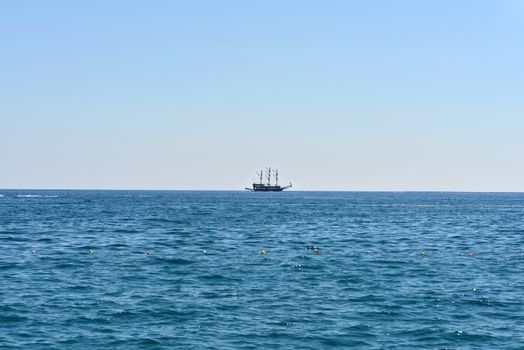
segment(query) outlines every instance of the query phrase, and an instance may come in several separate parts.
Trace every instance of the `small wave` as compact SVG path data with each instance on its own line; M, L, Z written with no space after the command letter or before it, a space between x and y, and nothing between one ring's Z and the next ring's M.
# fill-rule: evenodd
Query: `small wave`
M194 261L186 259L180 258L165 258L157 257L156 260L170 264L185 265L191 264L195 262Z
M23 322L28 320L29 319L25 316L21 315L4 315L0 316L0 321L3 323L10 323Z
M79 265L74 264L76 263L63 262L61 263L57 263L59 264L54 265L54 269L60 270L65 269L70 269L75 268Z
M223 280L229 280L229 278L221 274L210 274L208 275L203 275L199 276L200 279L216 281Z
M133 229L131 229L119 228L121 229L116 229L112 231L115 233L138 233L141 232Z
M140 343L139 344L147 346L152 345L156 345L158 346L162 344L161 342L152 338L141 338L143 339L139 339L135 340Z
M129 245L128 244L120 243L114 243L106 246L106 248L112 249L110 248L119 249L124 249L129 247Z
M16 195L16 197L23 198L34 198L43 197L40 195L26 194L28 195Z
M187 224L190 222L187 220L176 220L165 218L147 218L143 220L157 223L164 223L181 224Z
M19 265L15 263L0 263L0 270L8 270L15 269L19 267Z

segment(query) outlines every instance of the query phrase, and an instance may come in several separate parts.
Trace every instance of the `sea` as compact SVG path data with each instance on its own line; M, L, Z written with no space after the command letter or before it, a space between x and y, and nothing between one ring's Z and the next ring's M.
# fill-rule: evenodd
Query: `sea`
M259 193L235 191L100 191L0 190L0 349L434 349L524 349L524 193L348 192L303 192Z

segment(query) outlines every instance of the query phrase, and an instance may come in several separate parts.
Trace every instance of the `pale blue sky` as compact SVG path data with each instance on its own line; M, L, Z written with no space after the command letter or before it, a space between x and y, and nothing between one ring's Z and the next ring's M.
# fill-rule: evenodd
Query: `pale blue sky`
M283 180L292 181L298 190L421 190L524 191L524 2L516 0L308 1L219 1L4 1L0 2L0 188L221 189L241 189L253 180L255 170L266 165L279 166Z

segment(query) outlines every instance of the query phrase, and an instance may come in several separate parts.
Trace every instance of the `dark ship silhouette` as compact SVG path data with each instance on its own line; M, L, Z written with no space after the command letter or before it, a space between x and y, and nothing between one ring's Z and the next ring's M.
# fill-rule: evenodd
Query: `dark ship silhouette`
M259 178L259 183L253 183L252 188L245 188L246 190L258 192L258 191L263 192L279 192L292 187L291 183L288 185L283 187L278 184L278 169L275 169L274 174L275 183L271 185L272 175L272 171L271 167L267 167L265 172L262 170L256 174ZM263 183L264 174L267 181L267 183Z

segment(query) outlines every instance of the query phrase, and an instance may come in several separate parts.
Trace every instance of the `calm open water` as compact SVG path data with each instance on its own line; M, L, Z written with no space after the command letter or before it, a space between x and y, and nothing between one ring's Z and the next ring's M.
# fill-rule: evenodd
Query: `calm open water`
M287 348L322 349L334 348L393 349L524 349L524 194L424 193L364 193L288 192L280 193L149 191L72 191L0 190L0 349L224 349Z

